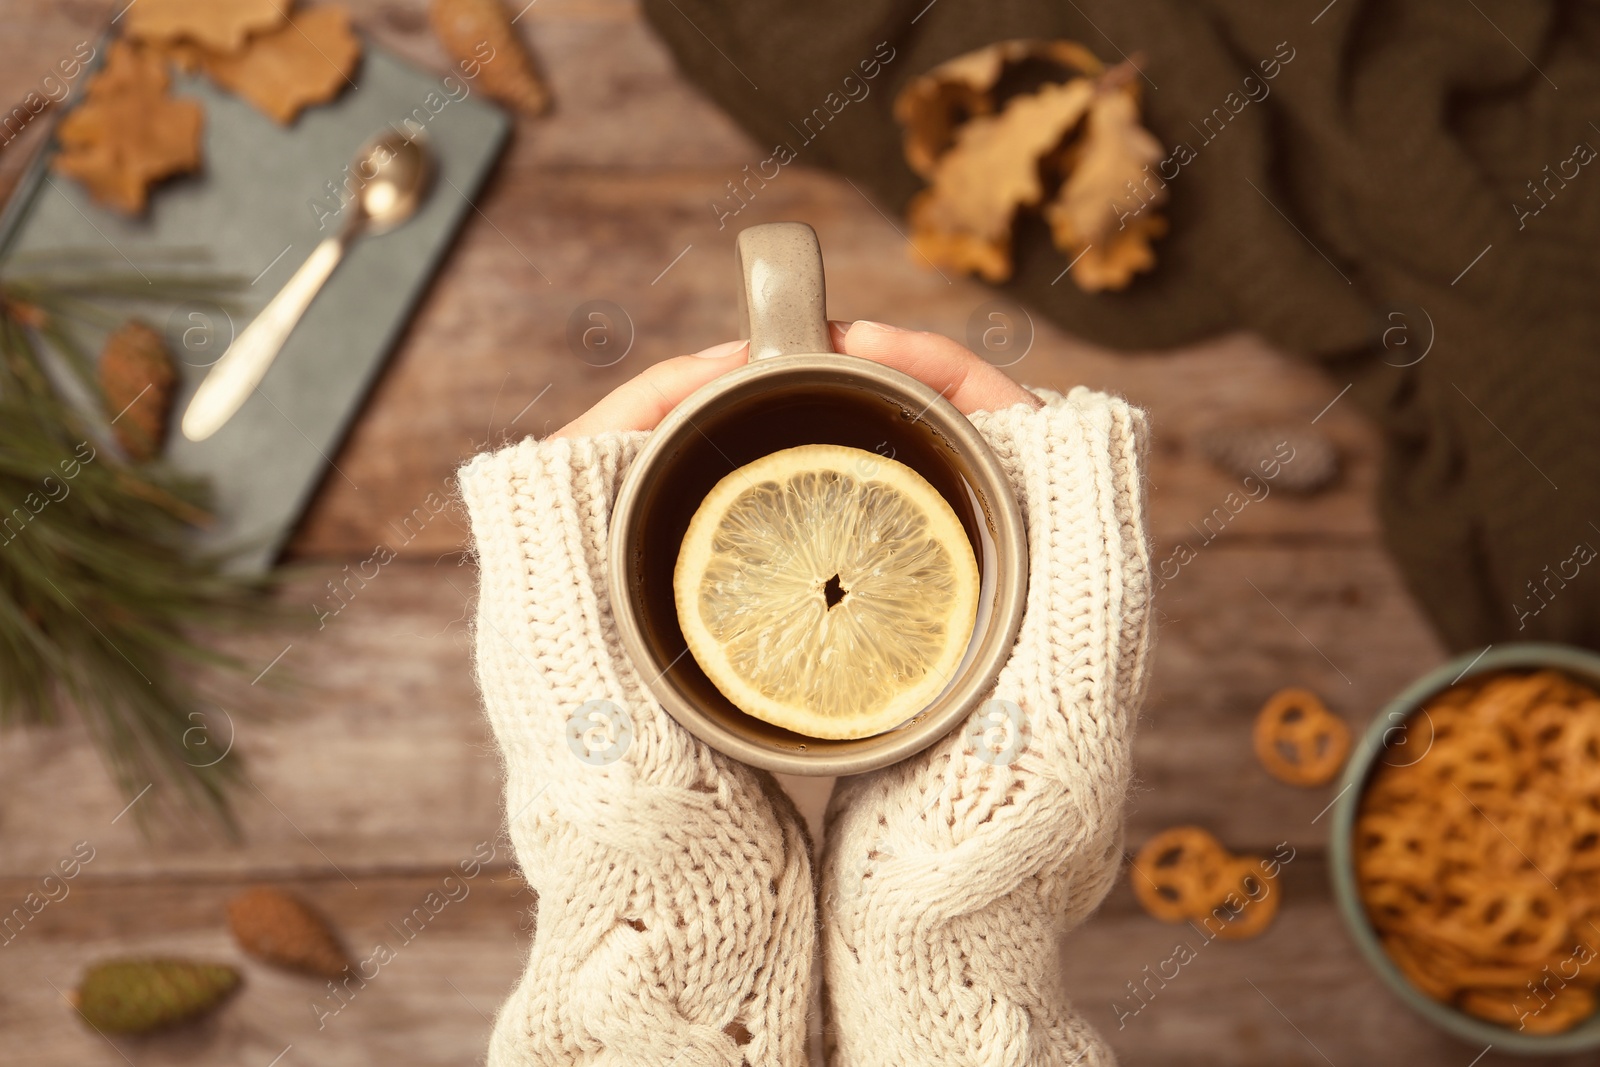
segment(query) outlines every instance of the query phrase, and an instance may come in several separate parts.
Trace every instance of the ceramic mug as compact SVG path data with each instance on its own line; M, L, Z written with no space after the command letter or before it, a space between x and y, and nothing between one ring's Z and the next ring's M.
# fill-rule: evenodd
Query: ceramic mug
M621 645L662 706L693 735L727 755L768 770L801 775L847 775L882 767L919 752L974 715L987 697L1016 639L1024 609L1028 572L1027 543L1020 508L997 459L975 428L936 388L871 360L832 352L825 310L823 263L815 232L803 223L778 223L748 227L737 236L741 336L750 338L750 362L698 389L667 414L641 447L616 496L609 532L607 581ZM897 728L861 739L826 740L793 733L740 712L713 684L689 652L676 617L671 574L692 513L717 481L742 465L780 449L808 443L839 443L909 463L941 491L961 519L978 558L982 577L976 625L965 656L939 697Z

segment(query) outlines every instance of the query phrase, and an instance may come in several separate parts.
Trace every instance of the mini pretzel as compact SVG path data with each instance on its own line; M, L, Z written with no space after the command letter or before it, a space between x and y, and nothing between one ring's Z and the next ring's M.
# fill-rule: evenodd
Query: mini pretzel
M1429 889L1405 882L1383 879L1364 879L1361 884L1361 892L1371 920L1380 930L1409 931L1416 926L1415 914L1436 904L1435 894Z
M1522 1028L1528 1032L1538 1034L1563 1032L1592 1015L1596 1007L1596 996L1592 989L1576 984L1570 984L1556 990L1552 999L1544 1003L1540 1009L1522 1020Z
M1600 796L1583 799L1567 809L1565 813L1571 832L1569 870L1576 872L1591 872L1600 871L1600 805Z
M1565 875L1574 857L1575 833L1564 797L1541 787L1521 790L1508 797L1482 796L1475 800L1453 789L1445 792L1435 810L1441 857L1448 864L1506 874L1530 873L1552 882Z
M1525 1019L1537 1008L1538 1002L1529 991L1512 988L1477 988L1464 991L1459 1000L1461 1009L1481 1019L1514 1029L1518 1028L1519 1020Z
M1592 869L1576 869L1576 865L1560 883L1569 918L1576 935L1581 938L1600 939L1600 931L1589 926L1600 927L1600 872Z
M1455 878L1446 884L1444 907L1438 915L1426 917L1420 925L1429 935L1465 949L1482 958L1514 963L1541 960L1559 948L1568 938L1569 928L1565 907L1558 891L1538 876L1533 874L1522 876Z
M1437 795L1437 785L1423 771L1412 769L1417 765L1413 764L1402 767L1391 765L1384 768L1385 773L1376 775L1369 783L1363 796L1362 811L1391 811L1404 809L1414 804L1428 805L1432 803L1433 797Z
M1553 753L1554 771L1572 792L1589 795L1600 792L1600 702L1585 702L1574 709L1559 745Z
M1230 858L1220 872L1216 887L1216 898L1202 918L1209 930L1211 920L1220 920L1222 925L1215 929L1216 936L1225 939L1246 939L1256 937L1271 924L1280 907L1282 896L1274 879L1269 876L1261 860L1247 857Z
M1507 737L1498 727L1470 727L1443 737L1436 737L1434 745L1426 760L1430 773L1450 792L1452 786L1470 798L1486 794L1505 795L1515 791L1529 767L1529 754L1516 752L1510 745Z
M1274 695L1262 709L1256 720L1253 736L1256 755L1267 771L1275 777L1290 784L1309 786L1325 784L1337 774L1349 752L1350 732L1344 721L1330 712L1315 694L1303 689L1288 688Z
M1403 881L1428 885L1435 879L1441 859L1435 837L1424 827L1400 814L1370 811L1360 816L1356 824L1355 839L1356 864L1362 876L1370 879Z
M1460 984L1449 961L1435 949L1419 940L1401 935L1389 935L1382 938L1383 948L1401 972L1413 986L1436 1000L1449 1000L1460 988Z
M1495 988L1468 989L1460 998L1460 1008L1475 1016L1510 1028L1533 1034L1549 1034L1563 1032L1592 1014L1596 1005L1594 992L1582 986L1568 985L1554 989L1548 1000L1525 988Z
M1161 832L1147 841L1134 859L1130 880L1135 893L1145 910L1162 921L1179 922L1209 910L1227 853L1219 841L1206 830L1195 826L1178 826Z

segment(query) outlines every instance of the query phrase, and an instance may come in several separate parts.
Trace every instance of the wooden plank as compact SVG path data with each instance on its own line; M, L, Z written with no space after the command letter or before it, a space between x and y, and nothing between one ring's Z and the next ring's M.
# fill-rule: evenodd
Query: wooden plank
M363 878L358 891L337 878L272 882L310 899L333 922L367 978L332 991L325 980L279 971L242 954L226 929L225 901L247 883L241 879L124 880L98 877L91 866L0 951L0 1029L6 1033L6 1062L85 1067L142 1067L202 1063L257 1065L457 1064L479 1061L487 1047L490 1019L520 974L532 894L501 861L466 879L458 867ZM97 960L130 955L165 955L229 963L244 973L244 987L208 1020L161 1035L138 1038L102 1036L83 1024L59 993L74 988L86 967ZM28 882L0 881L0 900L8 901L35 888ZM456 841L462 862L479 855L477 842Z
M718 232L704 206L722 178L717 172L644 175L549 174L506 182L505 200L538 204L536 211L510 212L485 201L486 219L474 219L337 461L349 479L329 478L291 548L300 557L344 557L369 552L389 521L414 509L424 491L446 489L457 466L486 443L553 431L649 363L735 336L732 227ZM1197 547L1209 536L1355 537L1372 535L1376 448L1371 432L1345 400L1317 422L1346 453L1348 471L1338 488L1308 499L1256 487L1252 504L1238 480L1214 470L1199 454L1195 438L1215 426L1289 423L1304 429L1341 390L1318 371L1241 335L1170 355L1121 355L1075 340L1035 315L1036 341L1024 359L1008 370L1025 382L1065 389L1080 383L1126 395L1150 410L1155 431L1151 467L1151 531L1164 555L1182 539ZM911 260L901 236L849 185L826 175L796 170L771 183L739 218L739 224L804 217L819 230L827 261L832 314L839 318L878 317L964 339L969 320L995 299L993 291L967 280L947 282ZM567 345L567 323L583 304L600 298L622 306L633 326L634 346L613 366L594 367ZM440 524L403 548L430 557L462 548L460 529Z
M85 735L74 729L0 732L0 780L8 785L0 832L0 874L44 873L73 842L89 840L97 850L96 873L225 872L327 873L453 862L460 840L493 837L501 820L499 761L474 688L466 630L473 577L455 569L395 563L383 569L319 630L312 612L313 597L328 598L323 584L311 579L291 592L289 600L306 605L304 629L260 635L234 646L247 663L271 670L257 686L235 685L206 757L225 748L228 721L235 727L232 759L242 757L256 784L236 795L247 842L240 847L176 832L155 843L142 839L133 816L117 817L127 801L112 789ZM293 688L268 688L290 676L298 681Z
M497 866L446 886L447 868L365 878L357 891L336 878L277 881L313 901L339 928L358 959L369 957L381 941L396 957L339 1004L321 982L275 971L241 955L223 927L224 901L245 882L231 879L109 879L87 872L4 949L7 966L0 970L0 1025L17 1062L107 1067L125 1062L107 1041L81 1026L50 985L69 990L89 962L119 954L176 954L231 963L245 971L246 987L210 1022L166 1036L115 1042L140 1067L194 1062L264 1064L293 1045L281 1062L338 1065L389 1062L426 1065L476 1060L486 1045L489 1019L516 979L526 943L531 898L517 876ZM1284 867L1282 911L1262 938L1240 942L1209 941L1191 928L1159 923L1140 911L1122 879L1100 912L1067 940L1063 952L1064 987L1078 1010L1107 1038L1123 1064L1276 1065L1415 1063L1466 1066L1484 1049L1455 1042L1400 1004L1359 958L1331 903L1323 856L1306 849ZM402 926L429 892L447 889L454 898L425 923ZM28 891L28 882L0 881L0 901ZM1490 1067L1518 1062L1491 1050L1478 1064ZM1169 963L1181 943L1189 949L1180 967ZM472 856L475 845L462 842L462 859ZM1574 1056L1549 1063L1589 1062Z
M1358 732L1407 684L1445 659L1444 653L1403 590L1389 557L1369 546L1274 548L1254 544L1232 546L1219 542L1201 551L1157 597L1161 617L1150 692L1134 750L1138 784L1130 809L1130 841L1176 823L1200 822L1236 847L1260 849L1285 838L1301 845L1320 841L1328 823L1314 821L1334 796L1332 787L1309 789L1286 785L1268 776L1253 757L1250 732L1254 715L1273 692L1293 684L1313 689Z
M98 850L97 871L108 873L235 872L252 868L286 875L361 871L410 864L448 864L460 838L492 835L501 818L498 761L473 687L468 642L470 572L445 564L395 561L317 631L310 606L322 585L314 575L294 592L311 623L301 633L262 635L238 647L249 663L265 666L288 647L273 669L301 679L295 690L262 693L272 673L236 707L237 747L260 787L239 796L248 839L241 848L180 838L151 845L140 838L131 816L111 822L125 803L110 787L86 739L74 729L0 732L0 780L8 784L0 816L0 874L44 872L77 840L90 840ZM1267 778L1249 754L1249 719L1266 695L1284 684L1310 684L1359 727L1392 692L1441 656L1395 585L1393 571L1373 547L1292 548L1217 543L1185 570L1174 594L1166 598L1151 698L1135 749L1139 787L1133 801L1132 839L1172 822L1202 821L1236 847L1257 847L1287 838L1299 844L1319 842L1325 826L1311 820L1327 802L1326 790L1298 790Z

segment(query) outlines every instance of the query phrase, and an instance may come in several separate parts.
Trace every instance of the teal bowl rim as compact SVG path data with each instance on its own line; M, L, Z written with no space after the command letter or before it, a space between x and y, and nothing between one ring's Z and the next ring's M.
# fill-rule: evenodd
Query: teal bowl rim
M1600 654L1582 648L1548 643L1517 643L1461 655L1422 676L1391 700L1365 730L1340 779L1329 829L1329 875L1338 910L1362 957L1404 1003L1441 1029L1465 1041L1489 1044L1502 1051L1528 1055L1568 1053L1600 1047L1600 1013L1567 1032L1547 1035L1526 1034L1472 1017L1430 998L1412 986L1383 950L1357 892L1352 855L1353 825L1365 783L1384 745L1384 738L1404 724L1426 699L1469 677L1506 670L1549 668L1560 669L1600 688Z

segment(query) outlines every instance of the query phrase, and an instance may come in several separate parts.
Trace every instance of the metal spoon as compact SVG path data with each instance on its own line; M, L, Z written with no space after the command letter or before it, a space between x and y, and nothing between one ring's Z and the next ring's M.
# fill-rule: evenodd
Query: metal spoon
M184 435L195 442L206 439L227 422L259 384L298 321L340 261L348 244L362 233L388 231L415 213L428 188L433 171L431 156L420 143L390 132L365 144L351 163L350 173L358 180L365 179L348 208L350 215L339 233L322 241L280 291L235 340L206 376L187 408L181 424Z

